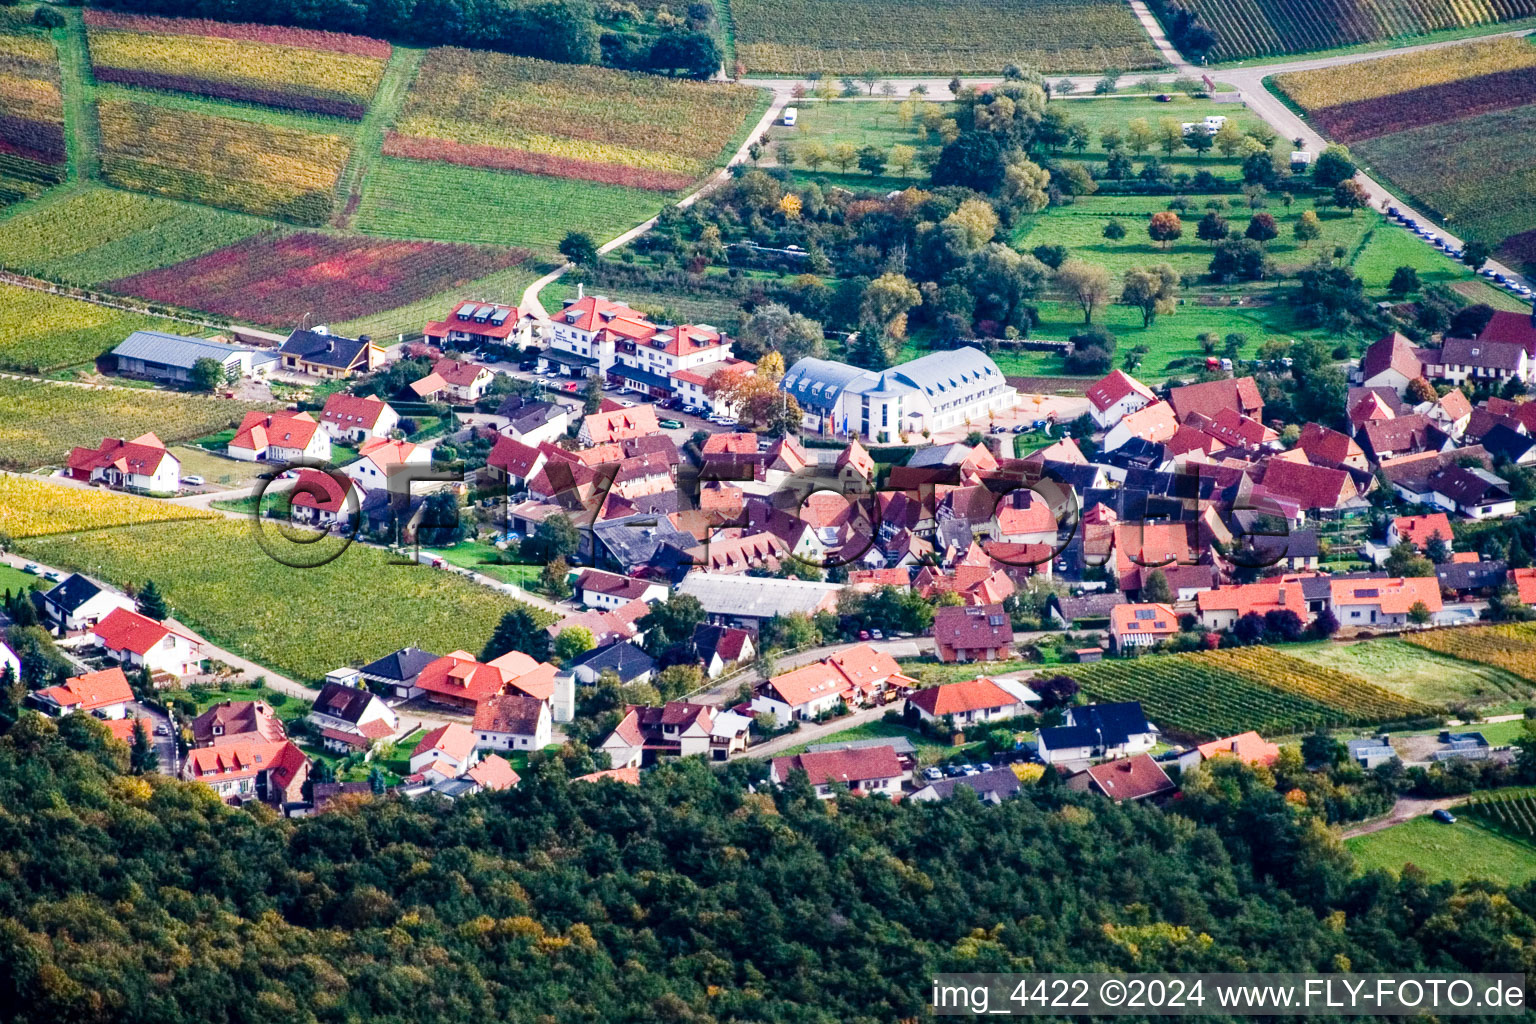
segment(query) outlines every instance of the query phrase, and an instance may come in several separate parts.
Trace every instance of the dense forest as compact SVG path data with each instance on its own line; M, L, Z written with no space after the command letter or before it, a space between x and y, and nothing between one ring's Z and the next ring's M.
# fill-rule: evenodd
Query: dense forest
M86 716L54 723L26 713L0 742L0 1001L14 1022L516 1021L885 1023L926 1017L929 972L1037 970L1536 970L1536 889L1430 884L1416 874L1355 876L1349 858L1305 810L1235 763L1188 781L1185 796L1167 811L1040 787L999 808L966 797L937 804L894 805L880 798L823 803L794 783L774 796L749 790L753 766L736 763L717 775L699 761L649 771L642 785L568 783L562 759L543 760L515 790L448 803L356 798L310 820L282 821L265 809L231 810L198 786L127 773L128 750Z

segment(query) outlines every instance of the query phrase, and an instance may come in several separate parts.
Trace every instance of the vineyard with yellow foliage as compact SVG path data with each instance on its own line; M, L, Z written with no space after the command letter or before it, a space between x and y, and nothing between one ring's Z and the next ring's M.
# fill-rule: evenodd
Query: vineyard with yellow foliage
M670 191L685 187L724 157L724 151L761 100L758 92L742 87L676 80L586 66L558 64L499 53L445 47L432 50L422 64L402 114L384 142L387 155Z
M62 465L73 446L97 447L104 437L130 438L151 431L168 443L213 434L238 422L247 411L271 406L148 389L86 388L39 381L0 378L0 469L29 469L49 465Z
M66 157L62 97L56 49L50 36L22 22L18 14L0 10L0 207L34 196L47 187L64 180Z
M0 368L36 373L89 363L118 344L132 331L142 329L175 329L172 323L152 317L85 302L63 296L0 282Z
M125 188L311 225L324 223L330 215L336 181L349 156L351 144L344 138L247 120L214 116L134 102L116 100L99 103L104 177L112 183Z
M390 50L387 43L361 39L372 52L356 53L303 45L312 35L335 36L264 26L227 26L260 31L234 35L206 34L195 30L204 23L175 19L137 18L93 10L86 12L93 74L98 81L226 99L356 119L362 117L379 83Z
M158 500L59 484L8 474L0 474L0 531L10 536L13 540L149 523L218 518L218 514L201 509L189 508Z
M1509 623L1500 625L1447 629L1405 635L1403 639L1412 644L1466 661L1496 666L1532 682L1536 682L1536 623Z
M1297 104L1310 112L1337 105L1379 98L1468 78L1536 66L1536 48L1523 38L1499 37L1437 49L1375 59L1369 63L1369 74L1362 74L1359 65L1343 64L1311 71L1285 73L1274 77L1275 84Z

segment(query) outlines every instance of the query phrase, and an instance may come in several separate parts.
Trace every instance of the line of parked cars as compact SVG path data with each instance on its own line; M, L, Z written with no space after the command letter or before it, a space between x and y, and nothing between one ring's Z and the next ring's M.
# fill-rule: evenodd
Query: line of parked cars
M1395 206L1388 206L1387 213L1390 219L1394 219L1428 243L1443 252L1449 257L1458 261L1464 258L1464 250L1453 245L1437 235L1430 229L1422 225ZM1510 292L1525 298L1532 298L1533 292L1531 288L1489 268L1483 268L1479 273Z

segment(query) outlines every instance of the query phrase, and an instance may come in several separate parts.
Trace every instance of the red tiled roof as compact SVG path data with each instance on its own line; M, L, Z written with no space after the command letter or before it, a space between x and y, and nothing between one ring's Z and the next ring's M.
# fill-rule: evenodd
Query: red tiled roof
M290 501L292 505L311 508L339 514L353 485L349 478L344 477L339 481L329 473L307 467L299 470L295 483L290 492Z
M1485 341L1511 343L1523 346L1528 356L1536 359L1536 314L1528 312L1496 311L1480 334L1478 340Z
M291 741L284 739L275 741L250 740L188 750L184 771L193 780L208 782L253 778L263 771L274 772L280 785L285 785L308 758Z
M1203 759L1211 759L1218 756L1234 756L1246 763L1268 765L1273 764L1278 757L1279 751L1278 745L1265 741L1261 735L1253 730L1202 744L1197 747Z
M603 770L572 778L572 782L595 782L605 780L610 780L620 783L632 785L638 785L640 781L640 772L638 767L628 767L616 769Z
M1213 611L1234 611L1239 617L1251 613L1264 614L1269 611L1288 610L1294 611L1305 621L1310 617L1302 586L1299 582L1287 581L1266 581L1222 587L1218 589L1203 591L1196 595L1197 608L1202 613Z
M461 387L469 387L482 375L490 372L486 367L470 362L444 358L433 364L431 372L450 385Z
M1343 464L1351 460L1365 457L1363 451L1353 439L1342 433L1314 423L1308 423L1302 430L1297 446L1313 461Z
M426 666L417 679L417 685L428 692L475 702L481 701L501 691L504 681L499 669L478 662L464 651L440 657Z
M1162 636L1176 634L1179 630L1178 614L1169 605L1160 603L1140 604L1125 603L1113 606L1110 611L1110 629L1115 636L1148 635Z
M985 709L1012 706L1020 703L1018 699L987 678L978 678L972 680L936 686L918 690L908 695L907 700L935 717Z
M892 746L873 746L832 751L812 752L773 759L773 771L776 777L786 779L797 768L805 770L812 786L833 783L852 783L901 777L905 773Z
M1162 767L1147 754L1139 754L1131 757L1099 764L1086 769L1087 773L1100 790L1115 801L1140 799L1170 791L1176 788Z
M1303 464L1282 460L1269 460L1263 480L1264 491L1268 496L1293 500L1303 509L1333 509L1356 495L1351 476L1344 470Z
M446 339L450 331L454 330L486 337L505 339L514 333L520 321L520 315L517 308L468 300L457 303L444 321L428 321L423 332L429 338ZM458 320L459 311L467 309L474 310L487 305L493 306L498 311L506 310L506 315L499 326L488 319L484 322L477 322L472 318L468 320Z
M114 667L109 669L69 678L61 685L45 689L39 692L50 698L61 707L71 707L83 712L87 712L134 700L133 691L121 668Z
M265 413L254 411L246 414L229 446L239 448L259 451L271 446L302 449L306 448L320 426L307 412L291 413Z
M491 696L477 706L472 726L476 732L492 732L531 736L535 734L546 705L544 701L523 693Z
M454 722L442 725L427 733L412 751L411 757L414 758L430 751L439 751L461 764L474 753L474 736L470 729L461 723Z
M1157 402L1127 416L1120 421L1119 427L1124 427L1131 435L1154 443L1169 440L1177 432L1178 424L1174 409L1168 402Z
M968 650L989 649L1010 646L1014 640L1010 618L1000 603L965 607L944 607L936 609L933 624L933 632L936 643L956 649Z
M836 666L820 661L771 678L768 684L779 696L786 705L796 707L835 693L842 694L848 689L847 680Z
M653 406L639 405L632 409L622 409L612 412L599 412L585 417L583 428L594 444L602 444L655 433L660 429Z
M558 313L553 314L552 318L586 332L594 332L603 327L613 318L623 316L643 321L643 315L622 303L611 301L599 296L586 296L566 306Z
M193 643L192 638L148 617L124 608L116 608L98 623L91 631L107 649L116 651L127 650L142 656L164 640L167 635L174 633Z
M1411 341L1400 333L1395 331L1371 344L1362 356L1361 371L1365 381L1389 369L1394 369L1410 381L1423 377L1423 366Z
M1098 411L1103 412L1128 395L1137 394L1143 397L1147 403L1155 402L1155 396L1151 389L1119 369L1115 369L1102 379L1087 389L1086 396Z
M1393 526L1400 538L1411 541L1414 547L1423 551L1432 537L1438 534L1448 547L1452 542L1453 532L1447 513L1441 512L1432 514L1413 516L1401 516L1394 519Z
M332 423L345 428L363 427L372 430L385 410L390 408L387 403L375 396L360 397L342 392L337 392L328 397L320 415L321 422Z
M153 475L169 454L164 445L153 433L147 433L129 441L106 437L97 449L77 447L71 451L67 463L69 469L85 471L115 467L122 473L138 475Z
M1213 419L1222 409L1233 409L1246 416L1262 419L1263 402L1254 379L1250 376L1241 378L1210 381L1171 389L1169 400L1180 422L1196 411Z
M466 776L486 790L497 791L515 787L520 781L520 777L507 760L496 754L488 754L479 761L466 772Z
M833 665L855 689L863 689L882 679L902 676L899 666L892 656L882 651L878 651L866 644L860 644L829 656L826 661Z
M381 469L387 469L392 466L405 464L418 449L418 445L402 440L377 438L364 442L359 448L359 455L370 459Z
M529 478L540 455L539 450L507 436L499 434L487 458L487 465L524 480Z
M1454 422L1471 415L1472 405L1466 394L1458 388L1454 388L1439 398L1437 405L1450 422Z
M1527 604L1536 604L1536 568L1518 568L1509 570L1509 577L1516 587L1520 602Z
M1377 605L1383 614L1407 614L1414 603L1421 602L1432 612L1438 612L1443 608L1438 577L1420 577L1346 580L1330 581L1331 601L1334 605Z

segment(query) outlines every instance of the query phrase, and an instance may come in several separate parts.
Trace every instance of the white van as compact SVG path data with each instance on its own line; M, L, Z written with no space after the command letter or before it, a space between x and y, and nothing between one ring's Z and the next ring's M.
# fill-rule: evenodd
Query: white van
M787 127L792 127L796 125L798 112L796 107L786 107L783 112L782 117L782 124Z

